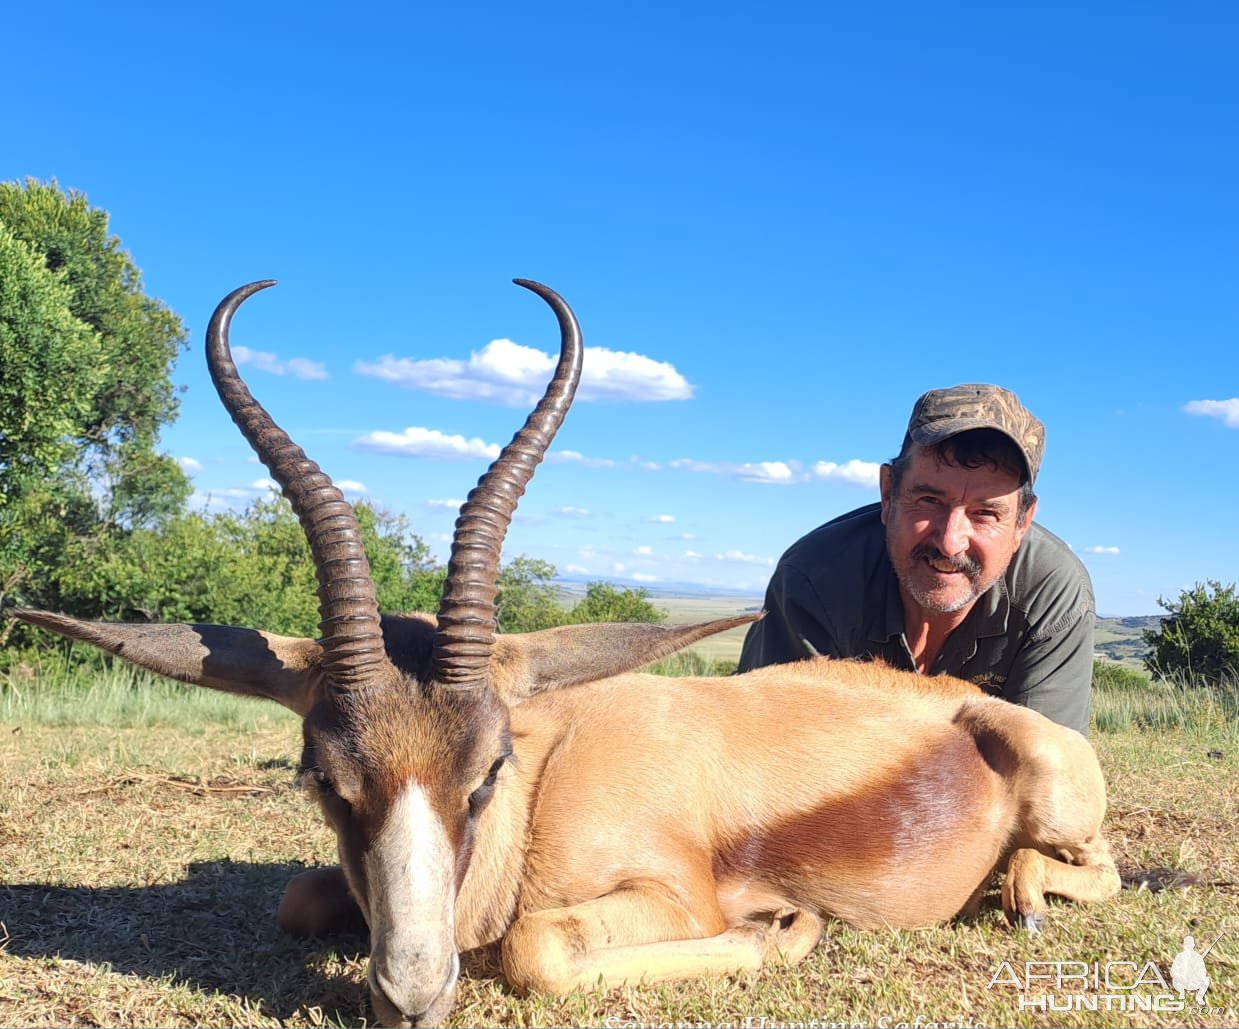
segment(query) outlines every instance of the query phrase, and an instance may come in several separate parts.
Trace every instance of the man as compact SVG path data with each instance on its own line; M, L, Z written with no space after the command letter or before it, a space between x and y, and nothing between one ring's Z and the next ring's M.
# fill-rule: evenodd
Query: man
M1094 598L1087 571L1065 543L1033 522L1037 498L1032 490L1044 450L1044 427L1009 391L993 385L971 384L927 392L915 404L899 456L880 469L881 501L836 518L803 537L782 556L767 589L765 618L749 628L739 664L740 671L821 654L836 658L879 658L894 667L930 674L949 674L975 682L988 692L1029 707L1087 735L1093 654Z

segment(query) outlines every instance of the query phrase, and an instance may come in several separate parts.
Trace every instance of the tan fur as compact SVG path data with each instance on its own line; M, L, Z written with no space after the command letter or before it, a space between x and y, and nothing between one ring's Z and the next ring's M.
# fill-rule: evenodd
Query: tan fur
M504 939L505 971L530 988L559 989L565 983L631 978L639 957L613 965L606 953L613 947L724 936L739 926L768 924L771 911L792 910L818 918L836 916L865 927L926 925L952 917L967 906L1013 846L1035 855L1064 855L1089 869L1070 869L1055 857L1014 866L1012 878L1027 882L1024 892L1008 889L1008 913L1026 923L1044 911L1046 890L1090 901L1115 894L1119 880L1099 831L1105 792L1091 748L1081 736L1025 709L985 696L967 682L914 676L879 666L817 660L721 680L621 676L580 689L540 696L511 711L518 775L487 815L524 835L505 838L498 821L483 823L476 860L480 869L501 866L490 854L525 849L515 923ZM572 975L543 977L548 954L564 951L563 938L577 939ZM467 877L458 905L463 914L473 909L474 890L495 886L486 874ZM457 943L466 948L496 939L462 916ZM664 951L649 949L643 975L660 977ZM748 963L744 934L731 937L739 967Z
M266 696L307 711L304 767L339 840L346 870L313 870L294 879L279 909L280 925L297 934L331 932L369 908L364 855L405 783L416 781L439 813L456 854L455 946L461 951L500 942L504 972L518 989L559 992L581 986L722 972L804 957L831 916L861 927L926 926L972 908L995 870L1007 870L1002 903L1011 920L1035 931L1046 911L1046 893L1090 901L1114 896L1120 883L1101 830L1106 792L1093 749L1081 735L958 680L899 672L882 665L816 659L722 679L662 677L622 671L707 632L709 627L574 626L497 640L485 689L457 694L422 687L435 621L424 616L383 619L388 654L401 675L342 697L324 697L313 644L216 627L167 627L167 638L184 644L188 658L170 672L164 648L149 646L150 627L108 627L24 611L21 616L113 651L187 681ZM464 799L498 766L492 798L472 824L465 818ZM424 1017L443 1018L454 994L448 984ZM379 1017L399 1023L401 1013L376 991ZM259 670L238 668L250 652L262 654ZM275 671L279 693L257 680ZM622 672L591 682L599 666ZM323 768L331 786L314 785Z

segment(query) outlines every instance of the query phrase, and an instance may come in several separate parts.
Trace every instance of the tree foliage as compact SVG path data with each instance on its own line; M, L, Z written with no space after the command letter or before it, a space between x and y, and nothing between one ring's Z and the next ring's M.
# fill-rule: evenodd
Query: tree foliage
M1177 601L1159 600L1159 605L1169 613L1158 630L1146 630L1144 636L1151 649L1146 663L1150 670L1165 675L1199 678L1211 684L1239 677L1239 596L1235 584L1224 585L1214 579L1181 592Z
M317 583L312 559L300 524L286 501L273 497L257 501L242 512L185 512L157 527L134 530L118 538L82 541L62 578L64 591L86 616L128 621L212 622L255 627L286 635L315 636L318 630ZM442 576L421 540L408 534L406 520L381 512L363 501L355 506L382 611L435 610Z
M67 610L76 606L60 575L83 547L105 539L116 541L133 528L155 525L182 510L190 491L186 476L171 458L156 451L159 428L175 415L176 403L170 378L171 366L186 333L178 317L142 292L139 272L117 238L108 234L108 213L91 206L83 195L30 180L0 184L0 590L30 604Z
M111 453L129 443L151 444L161 426L174 418L177 406L168 372L186 335L181 320L162 303L143 293L140 273L118 238L108 233L108 212L91 206L84 195L30 179L23 183L0 183L0 224L40 256L46 269L68 290L68 310L94 333L91 361L99 372L92 388L81 399L86 412L72 434L82 441Z
M0 504L10 505L26 485L51 475L72 456L72 437L90 416L90 397L100 376L92 358L98 341L94 331L71 312L72 293L60 277L47 270L40 254L0 223L0 485Z
M65 509L58 520L41 528L41 538L52 541L42 567L55 598L51 608L81 617L120 621L207 622L248 626L288 635L315 636L318 631L317 583L312 559L299 522L286 500L272 495L240 511L202 512L182 511L156 525L95 533L73 529L76 523L89 524L92 514ZM650 604L643 590L627 590L603 582L590 583L585 598L569 609L554 581L556 569L548 562L519 555L499 570L497 606L500 632L522 632L587 621L662 621L665 615ZM382 612L436 612L446 572L420 538L410 533L407 520L363 501L354 505ZM30 629L19 626L17 642L35 638Z
M570 611L569 620L573 622L638 622L657 623L665 621L667 613L655 607L648 597L648 591L641 589L621 588L603 581L588 583L585 597Z

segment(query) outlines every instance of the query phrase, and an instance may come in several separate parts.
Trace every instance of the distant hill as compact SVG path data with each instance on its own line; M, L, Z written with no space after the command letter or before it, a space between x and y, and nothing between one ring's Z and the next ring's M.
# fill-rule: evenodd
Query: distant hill
M1095 652L1119 663L1134 667L1143 668L1143 661L1149 649L1143 638L1143 631L1156 629L1162 623L1162 616L1151 615L1114 618L1098 617L1096 621L1095 640Z
M644 589L654 605L667 613L672 624L718 618L761 610L763 597L750 591L718 589L685 583L667 583L649 584L620 579L615 584L623 587ZM1143 639L1143 631L1157 628L1161 624L1162 616L1097 617L1094 648L1097 654L1129 667L1143 669L1143 660L1149 649ZM736 660L746 631L743 627L701 642L693 648L710 659ZM584 596L586 578L561 577L555 581L567 606Z

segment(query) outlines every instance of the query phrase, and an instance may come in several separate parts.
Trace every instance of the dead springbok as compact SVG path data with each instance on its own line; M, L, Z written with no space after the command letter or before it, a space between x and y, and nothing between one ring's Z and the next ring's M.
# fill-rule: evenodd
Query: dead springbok
M1046 911L1047 892L1085 901L1111 897L1120 885L1101 827L1106 797L1097 759L1083 736L959 681L898 673L877 665L814 660L725 679L665 679L630 670L747 618L691 626L585 625L496 637L494 607L501 542L519 499L570 405L583 360L579 328L569 307L547 287L518 279L552 306L562 331L561 357L546 394L461 508L438 616L380 616L355 514L336 487L253 399L230 358L227 330L238 305L270 282L242 286L219 304L208 329L208 364L223 403L286 494L303 524L320 578L320 640L211 625L101 624L30 610L17 616L181 681L274 700L304 716L303 774L337 835L340 868L313 870L292 880L279 907L278 922L293 934L324 933L362 913L372 936L368 977L375 1013L389 1025L429 1025L444 1018L453 1005L461 951L500 941L504 973L514 988L558 993L577 987L751 969L776 956L795 961L810 951L830 915L861 927L920 926L952 918L978 897L996 868L1006 868L1002 905L1014 922L1035 930Z

